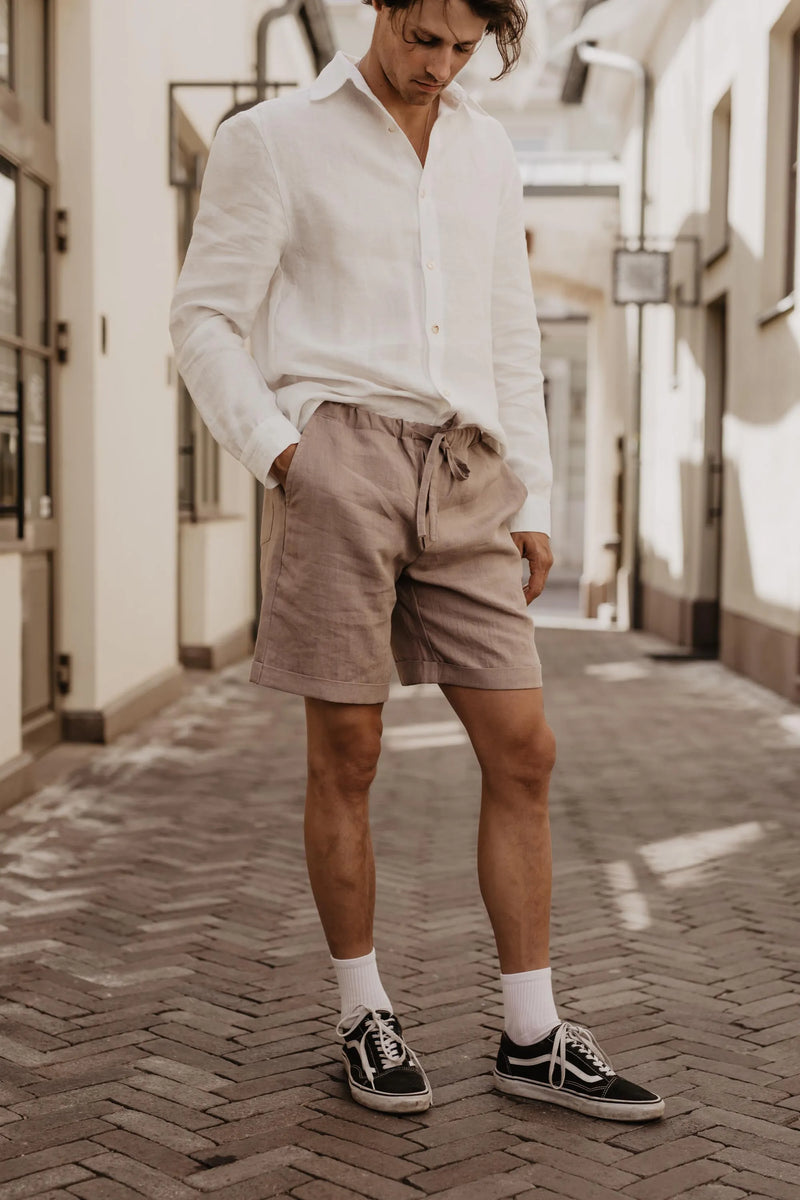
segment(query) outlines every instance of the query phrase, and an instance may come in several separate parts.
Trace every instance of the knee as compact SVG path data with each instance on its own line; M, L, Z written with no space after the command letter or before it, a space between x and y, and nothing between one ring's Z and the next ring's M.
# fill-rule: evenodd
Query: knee
M338 797L365 798L376 775L381 746L382 723L379 713L364 718L363 714L356 715L343 710L334 721L328 724L323 737L315 738L308 751L308 770L310 787L319 794Z
M551 729L544 721L533 730L527 729L512 732L504 742L500 753L489 769L484 771L496 785L501 794L529 794L532 798L542 796L556 762L556 739Z

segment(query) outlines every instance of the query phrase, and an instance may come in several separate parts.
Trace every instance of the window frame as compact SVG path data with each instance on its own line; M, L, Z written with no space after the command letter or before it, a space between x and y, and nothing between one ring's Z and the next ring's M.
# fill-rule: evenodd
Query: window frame
M762 311L755 317L760 327L794 311L798 287L798 217L797 210L800 188L797 177L800 134L800 0L792 0L770 31L764 208L764 243L761 298Z
M713 110L711 132L711 167L709 177L709 199L706 229L706 243L705 266L708 267L722 257L730 248L730 176L732 133L732 90L730 87Z

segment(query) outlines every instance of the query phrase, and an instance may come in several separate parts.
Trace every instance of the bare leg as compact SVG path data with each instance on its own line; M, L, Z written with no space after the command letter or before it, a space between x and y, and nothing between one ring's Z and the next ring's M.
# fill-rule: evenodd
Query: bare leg
M555 759L555 739L545 720L541 689L497 691L442 684L442 690L466 728L481 767L483 780L478 846L478 873L481 892L494 932L502 973L515 973L549 966L549 932L552 868L551 841L547 800L549 779Z
M376 772L380 749L382 704L360 705L337 703L307 698L308 778L304 826L306 859L311 887L331 954L336 958L355 958L369 953L373 945L373 920L375 901L375 868L368 813L369 789Z

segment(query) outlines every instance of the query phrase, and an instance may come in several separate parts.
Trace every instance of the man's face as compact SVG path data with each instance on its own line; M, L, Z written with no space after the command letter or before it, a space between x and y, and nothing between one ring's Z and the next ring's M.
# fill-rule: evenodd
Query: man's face
M405 103L413 105L428 105L442 89L447 86L469 60L485 33L487 20L476 16L463 0L419 0L406 10L397 11L393 18L390 10L375 0L376 22L374 42L381 68L388 81Z

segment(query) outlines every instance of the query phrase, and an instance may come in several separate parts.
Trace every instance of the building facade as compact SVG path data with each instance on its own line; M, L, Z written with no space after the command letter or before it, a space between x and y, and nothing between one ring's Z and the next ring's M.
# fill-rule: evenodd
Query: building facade
M331 49L324 8L311 0L271 19L267 0L228 0L223 21L213 0L9 0L0 6L0 232L3 244L0 332L0 807L30 791L35 757L59 739L106 741L178 694L184 664L217 666L247 652L256 608L256 499L252 477L217 447L197 421L174 368L168 328L169 305L193 218L205 157L218 122L238 105L255 102L258 65L268 85L264 94L313 80Z
M800 89L800 0L587 0L576 31L564 42L568 61L561 98L573 114L554 123L584 172L572 242L562 235L567 213L547 209L546 187L532 188L531 223L539 227L532 265L541 290L579 298L581 276L589 320L583 596L588 615L604 600L614 605L620 624L657 632L691 653L719 656L723 663L794 700L800 699L800 411L797 178ZM615 305L612 253L620 245L667 254L670 281L660 303ZM589 169L599 140L619 164L617 222L585 221L592 195ZM540 154L532 173L541 179L544 159ZM584 60L578 47L587 41L593 47Z

